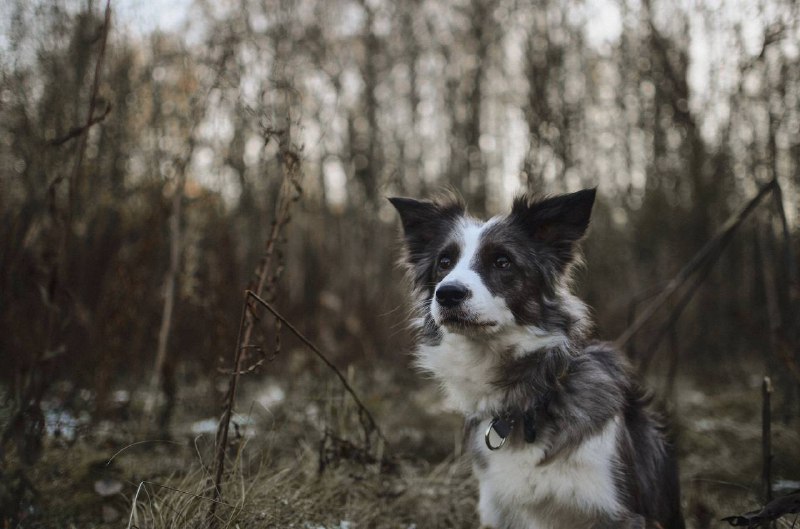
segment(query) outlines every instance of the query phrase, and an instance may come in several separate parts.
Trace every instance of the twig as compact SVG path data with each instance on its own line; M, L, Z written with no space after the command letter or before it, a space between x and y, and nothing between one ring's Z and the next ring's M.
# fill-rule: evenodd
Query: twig
M692 482L707 483L727 486L730 487L738 488L751 494L755 493L751 488L745 485L738 483L728 481L712 479L704 478L692 478L691 480Z
M248 309L248 303L244 302L242 309L234 359L234 372L230 379L229 388L226 397L226 402L217 435L216 443L215 466L214 489L214 500L219 501L222 493L222 480L224 469L224 460L228 437L230 423L238 380L238 370L239 372L242 356L242 340ZM215 503L213 503L209 513L209 519L213 518L215 510Z
M650 362L655 355L656 349L669 332L673 330L683 312L690 303L699 288L708 276L717 260L720 256L722 252L723 246L704 263L702 268L698 273L690 286L684 293L672 310L667 320L661 327L654 337L643 351L644 356L640 359L639 370L643 373L647 371Z
M89 122L82 126L78 126L71 128L67 134L61 137L52 139L46 143L51 146L59 146L85 133L93 126L104 121L111 111L113 106L109 103L102 114L96 117L91 118Z
M82 164L88 141L88 131L92 124L95 109L99 91L100 81L100 74L102 69L111 20L111 0L107 0L105 10L103 29L103 34L95 67L93 82L89 101L89 105L85 124L83 130L84 133L79 135L79 143L76 160L73 169L72 175L68 189L68 218L71 219L75 208L75 203L79 190L78 188Z
M772 385L770 377L765 376L762 383L762 491L764 504L769 503L772 499L771 472L772 453L771 448L771 401Z
M712 256L716 252L721 252L730 240L735 231L752 212L765 196L775 189L777 183L773 180L761 187L757 195L753 198L739 211L730 217L715 236L707 242L667 285L662 291L642 312L636 319L615 341L616 347L623 350L633 336L642 328L644 324L652 318L658 310L697 270L702 268L711 256L715 261L718 256Z
M283 316L270 304L251 291L247 290L246 295L252 298L268 310L279 320L325 364L333 371L342 384L345 389L351 396L358 407L360 412L368 419L370 425L381 439L388 445L388 441L377 424L373 416L362 402L346 378L336 366L304 335L289 321Z
M659 294L665 287L668 282L664 281L649 287L633 296L629 302L628 307L626 323L629 326L633 324L636 318L636 311L641 304ZM627 355L632 358L636 355L635 340L630 340L628 344Z
M106 462L105 466L109 466L113 461L116 457L131 447L143 444L156 443L166 443L178 445L183 447L183 443L178 442L169 440L145 440L131 443L122 448L112 455Z

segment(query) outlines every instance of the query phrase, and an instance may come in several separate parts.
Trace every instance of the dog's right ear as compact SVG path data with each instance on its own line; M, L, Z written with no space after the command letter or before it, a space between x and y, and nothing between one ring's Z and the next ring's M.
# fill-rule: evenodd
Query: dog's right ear
M424 201L401 197L392 197L388 199L397 210L400 215L410 264L416 264L427 256L433 244L446 236L452 226L453 221L464 212L463 204L456 200L451 203Z

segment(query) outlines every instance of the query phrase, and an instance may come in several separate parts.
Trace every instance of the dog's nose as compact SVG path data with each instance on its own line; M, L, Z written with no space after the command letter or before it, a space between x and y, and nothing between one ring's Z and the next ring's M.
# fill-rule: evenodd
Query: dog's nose
M451 308L456 306L469 296L469 291L467 287L459 283L447 283L449 284L442 285L437 289L435 294L438 303L444 307Z

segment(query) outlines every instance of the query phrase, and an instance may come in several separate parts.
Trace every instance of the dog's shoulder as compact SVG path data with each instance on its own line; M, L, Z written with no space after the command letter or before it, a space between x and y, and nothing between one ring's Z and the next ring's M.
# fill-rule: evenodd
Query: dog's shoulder
M578 351L571 364L568 375L564 381L564 393L587 406L595 402L609 413L614 413L623 408L625 400L630 393L632 385L631 367L622 354L610 344L605 342L591 342Z
M607 371L614 374L617 377L625 377L630 378L631 374L631 366L627 359L612 343L604 341L590 341L584 345L581 355L600 365Z

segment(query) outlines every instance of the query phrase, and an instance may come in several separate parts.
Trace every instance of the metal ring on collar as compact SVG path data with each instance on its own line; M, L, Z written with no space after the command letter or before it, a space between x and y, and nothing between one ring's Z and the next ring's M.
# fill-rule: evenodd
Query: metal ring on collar
M497 445L492 445L490 437L491 433L493 430L496 422L500 420L499 418L494 418L489 424L484 437L485 443L489 450L494 451L499 449L503 447L506 442L507 437L500 437L498 433L498 436L502 441Z

